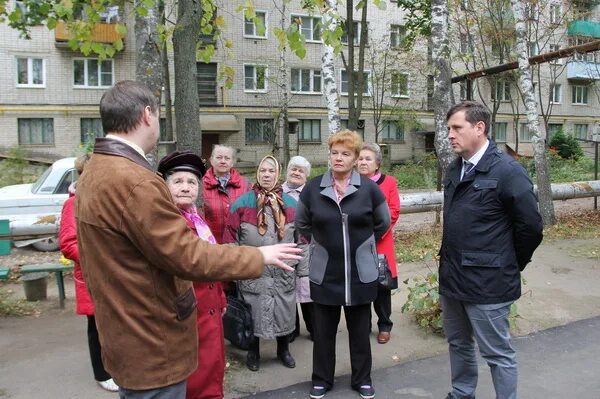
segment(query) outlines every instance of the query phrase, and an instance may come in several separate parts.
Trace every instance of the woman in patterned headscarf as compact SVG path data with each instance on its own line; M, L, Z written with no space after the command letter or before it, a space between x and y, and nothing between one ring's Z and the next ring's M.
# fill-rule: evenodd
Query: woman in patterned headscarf
M252 190L238 198L231 208L228 222L224 234L224 242L257 247L270 244L296 242L297 236L294 226L296 201L290 196L283 193L279 180L280 170L279 162L273 156L266 156L260 162L257 171L257 181ZM295 361L289 350L289 334L295 329L295 280L295 272L287 272L267 264L261 277L257 279L239 281L239 287L245 299L252 307L255 338L248 351L246 365L251 371L257 371L260 366L259 339L277 339L277 356L286 367L295 368Z

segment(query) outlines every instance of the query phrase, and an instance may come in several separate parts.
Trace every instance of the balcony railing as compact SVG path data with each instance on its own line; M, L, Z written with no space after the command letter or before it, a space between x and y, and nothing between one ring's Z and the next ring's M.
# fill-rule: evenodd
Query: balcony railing
M578 20L570 23L568 27L568 36L579 36L596 38L600 38L600 22L588 21L582 20Z
M598 63L587 61L576 61L574 60L567 63L567 79L574 80L600 80L600 64Z
M123 35L116 31L116 24L102 23L95 24L91 40L98 43L113 43L119 39L123 39ZM55 41L58 43L67 42L72 38L71 34L68 30L66 24L63 22L58 22L55 31Z

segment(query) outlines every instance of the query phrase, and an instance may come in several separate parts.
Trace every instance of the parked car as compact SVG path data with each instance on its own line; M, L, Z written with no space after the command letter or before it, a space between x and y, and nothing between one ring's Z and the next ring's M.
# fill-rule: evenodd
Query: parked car
M56 234L59 226L62 207L68 196L68 187L77 180L78 174L74 166L75 157L61 159L55 162L32 184L23 184L8 186L0 188L0 219L6 219L10 220L11 232L15 245L20 246L31 244L38 250L47 251L59 250Z

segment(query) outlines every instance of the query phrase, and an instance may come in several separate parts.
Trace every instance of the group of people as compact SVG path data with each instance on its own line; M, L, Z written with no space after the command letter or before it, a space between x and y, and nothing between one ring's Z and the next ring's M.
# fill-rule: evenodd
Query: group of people
M121 80L101 97L100 112L106 137L97 139L92 156L78 159L79 180L64 207L60 231L61 251L75 262L77 313L88 315L88 341L95 380L105 389L119 392L120 398L222 398L225 362L222 315L227 311L225 290L239 289L252 309L254 336L247 353L246 366L254 372L260 369L260 339L276 339L278 360L288 369L297 366L289 345L299 334L299 304L313 347L311 399L322 399L334 384L337 329L343 307L348 332L352 373L351 386L364 399L376 396L371 379L372 358L370 342L372 307L377 315L377 343L386 344L391 338L391 290L378 285L378 254L385 254L393 280L398 281L392 230L401 210L396 179L381 172L381 150L376 144L364 143L357 133L346 129L328 137L328 171L310 180L311 164L301 156L291 158L283 184L279 161L269 154L259 162L254 183L234 169L234 149L220 145L214 146L207 169L197 154L175 151L160 160L156 174L145 157L155 146L158 136L158 105L152 93L140 83ZM516 398L516 364L509 340L506 309L520 294L520 274L541 239L541 223L531 184L525 173L488 141L489 115L481 105L469 103L448 113L449 137L455 152L476 166L467 172L451 168L445 180L444 238L440 252L440 292L446 332L450 346L453 388L447 398L474 398L477 368L473 348L473 334L492 369L497 392L515 392L498 398ZM203 205L197 204L201 192Z

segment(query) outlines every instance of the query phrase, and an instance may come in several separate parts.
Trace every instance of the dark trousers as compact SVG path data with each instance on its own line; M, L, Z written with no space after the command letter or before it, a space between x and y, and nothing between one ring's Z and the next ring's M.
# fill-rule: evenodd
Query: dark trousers
M111 378L111 376L105 369L103 365L101 354L101 345L99 340L98 333L95 321L95 318L92 314L87 316L88 323L87 328L88 344L91 362L92 364L94 376L96 381L105 381Z
M373 307L378 317L377 323L379 332L391 332L393 325L391 318L392 307L391 300L391 290L379 287L378 294L376 299L373 303Z
M313 353L313 365L312 382L314 386L322 386L328 389L333 388L336 359L336 337L342 306L331 306L313 303L313 334L314 338ZM352 375L351 376L351 386L356 389L363 385L371 385L371 375L372 359L369 332L371 303L354 306L343 306L349 338L349 345Z
M312 338L313 330L312 326L313 324L312 317L313 319L313 311L312 302L305 303L300 303L300 307L302 311L303 320L304 320L306 328L308 332ZM298 306L296 308L296 325L295 330L292 334L295 336L300 336L300 326Z
M276 337L277 345L277 354L278 356L284 353L289 351L289 335L282 336ZM249 346L248 350L248 354L252 353L255 357L260 359L260 341L259 337L254 337Z
M122 399L186 399L186 380L166 387L146 390L131 390L120 387L119 392L119 398Z

